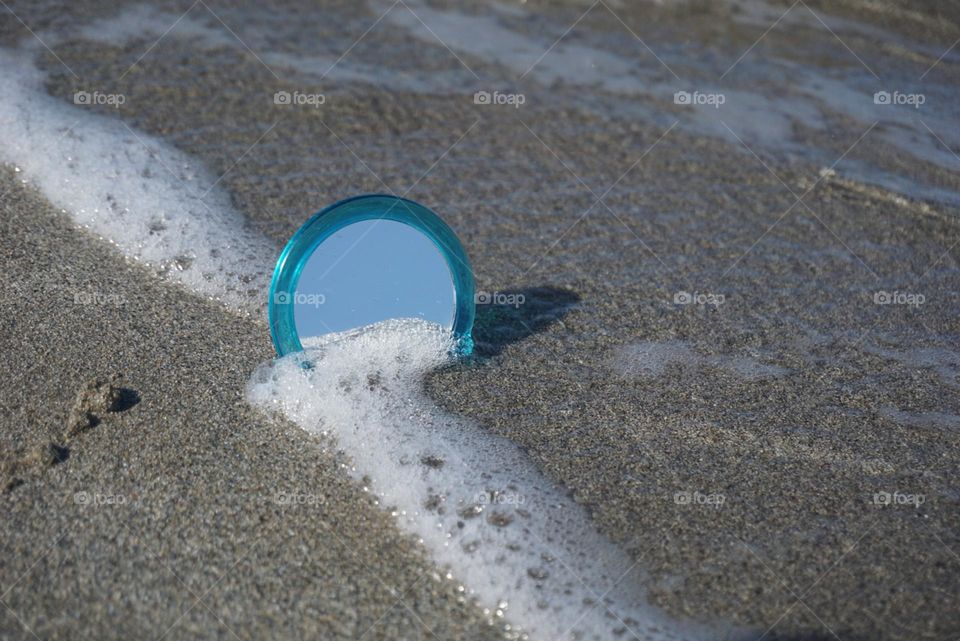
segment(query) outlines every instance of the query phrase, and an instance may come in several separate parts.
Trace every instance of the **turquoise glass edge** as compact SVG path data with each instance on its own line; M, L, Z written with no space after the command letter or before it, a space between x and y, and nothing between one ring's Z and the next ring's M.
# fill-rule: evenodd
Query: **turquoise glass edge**
M420 231L435 244L447 263L454 285L455 309L452 329L458 354L466 356L473 352L472 330L475 316L475 288L472 269L465 251L457 236L447 224L430 209L412 200L385 194L371 194L352 197L337 202L319 211L303 224L287 243L277 261L271 282L268 304L268 316L272 341L279 357L304 350L295 327L294 308L290 293L295 292L301 272L314 249L329 236L346 225L366 220L386 219L406 224Z

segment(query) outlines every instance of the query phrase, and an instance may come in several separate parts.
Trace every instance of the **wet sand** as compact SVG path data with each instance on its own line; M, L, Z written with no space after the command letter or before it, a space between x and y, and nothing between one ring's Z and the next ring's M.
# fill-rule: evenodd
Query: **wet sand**
M414 543L402 536L363 490L342 472L343 459L293 426L267 420L246 404L242 393L251 370L273 354L265 327L223 310L219 305L162 284L140 267L129 264L84 231L73 229L45 201L16 184L11 171L4 170L0 259L5 273L2 388L4 460L19 459L53 442L62 449L62 462L30 461L4 480L18 483L2 495L3 607L0 622L3 638L184 638L267 638L392 639L436 635L442 638L495 638L477 610L459 603L455 584L440 575ZM120 412L98 412L99 423L74 437L64 435L75 396L88 380L120 373L123 387L136 393Z
M568 487L605 534L629 551L648 574L652 600L673 615L742 624L768 639L939 639L958 632L958 430L957 211L942 203L919 202L833 174L809 159L766 159L774 173L735 144L591 110L574 87L532 88L522 110L483 111L465 95L424 94L329 82L323 112L275 109L269 96L306 85L295 73L278 80L262 62L226 46L203 51L173 37L123 80L116 81L150 42L112 46L81 39L56 44L56 53L79 77L45 54L49 93L67 99L80 87L110 86L132 97L122 110L101 109L139 130L160 136L209 165L251 226L281 245L309 212L350 192L404 190L444 215L468 247L480 291L524 294L523 306L480 305L475 360L431 374L426 387L438 404L522 445L545 473ZM4 275L3 452L9 462L53 442L62 461L20 466L17 485L1 496L3 514L0 630L12 637L66 638L75 632L99 638L195 634L202 637L471 638L494 635L478 609L458 602L456 589L346 475L331 448L250 409L242 393L252 368L273 356L266 327L159 281L79 229L3 170L0 257ZM140 401L70 440L61 435L76 393L89 379L118 373ZM837 129L801 135L840 155L866 128L837 117ZM893 171L901 161L893 146L869 135L856 152ZM382 34L357 54L374 60L391 46L412 55L421 46L395 34ZM920 162L902 171L954 190L957 174ZM924 295L920 305L876 304L880 292ZM340 8L360 25L376 17L369 10ZM698 21L706 40L728 33ZM639 30L643 12L623 14ZM757 34L746 30L735 39L748 45ZM594 201L619 179L601 205Z

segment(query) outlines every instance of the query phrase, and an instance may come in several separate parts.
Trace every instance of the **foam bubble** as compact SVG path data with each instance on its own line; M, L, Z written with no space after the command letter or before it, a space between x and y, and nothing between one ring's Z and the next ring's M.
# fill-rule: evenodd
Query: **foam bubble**
M771 364L767 364L745 355L702 355L693 348L692 344L682 341L673 341L659 342L642 341L622 346L616 350L611 359L611 366L620 375L630 378L653 378L661 376L673 365L693 370L706 366L721 368L745 381L757 381L782 377L789 374L790 370Z
M229 19L240 31L242 38L234 35L219 23L213 15L200 9L183 14L146 5L134 5L124 7L114 14L100 18L80 28L79 35L86 39L112 46L121 46L136 40L155 41L160 38L188 38L193 48L209 50L223 47L242 51L247 46L258 52L259 59L272 69L283 69L288 80L291 71L308 76L314 81L326 79L338 83L365 83L396 91L423 93L446 93L452 90L469 90L469 78L458 72L434 70L429 74L387 73L382 65L369 64L347 57L316 51L310 42L296 42L303 34L298 30L299 20L275 20L280 14L270 8L268 16L259 8L232 9L238 13ZM265 37L262 29L244 29L245 24L270 24L278 38ZM291 43L288 51L277 48L277 39ZM347 48L353 40L352 36L340 43L341 51ZM324 52L333 44L325 40Z
M369 477L381 504L395 513L401 527L418 537L441 565L447 565L493 620L504 619L524 627L510 631L540 639L611 639L628 632L642 639L681 639L697 633L693 628L676 624L648 606L638 580L639 570L626 553L597 532L584 511L564 490L544 477L515 443L491 434L475 423L442 413L424 394L421 381L428 370L449 363L452 344L449 332L418 319L385 322L327 340L322 346L263 365L252 375L247 399L264 409L278 412L313 434L331 437L351 457L355 477Z
M0 161L15 164L30 183L36 185L53 204L68 213L74 221L117 246L123 254L152 268L159 276L180 282L197 292L220 300L242 313L263 313L270 269L278 249L265 238L246 229L241 215L232 208L227 193L216 185L216 179L201 164L171 146L144 133L135 132L118 119L101 116L82 106L75 106L50 96L43 88L43 76L33 65L30 53L0 50L0 128L4 133L4 144L0 146Z

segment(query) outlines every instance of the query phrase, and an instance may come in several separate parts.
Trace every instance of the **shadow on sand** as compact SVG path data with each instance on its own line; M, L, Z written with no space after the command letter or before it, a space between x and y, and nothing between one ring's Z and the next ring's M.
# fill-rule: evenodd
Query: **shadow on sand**
M477 297L476 314L473 332L476 354L482 358L499 354L505 346L521 340L541 331L564 316L581 298L571 290L548 286L537 287L498 291L494 293L479 293Z

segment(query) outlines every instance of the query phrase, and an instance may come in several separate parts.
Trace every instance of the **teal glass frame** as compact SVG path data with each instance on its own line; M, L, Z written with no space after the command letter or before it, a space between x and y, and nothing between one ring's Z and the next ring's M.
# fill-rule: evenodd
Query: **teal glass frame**
M472 329L475 315L475 289L472 269L465 251L452 229L436 214L425 206L408 199L382 194L371 194L358 196L339 201L321 210L304 223L288 242L277 261L269 291L268 314L272 340L279 356L301 351L303 347L296 329L293 300L302 270L317 247L332 234L345 226L362 221L384 219L406 224L418 230L434 243L446 261L454 287L454 300L455 310L452 330L459 354L468 355L473 351Z

